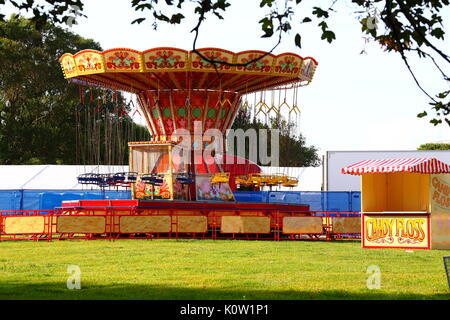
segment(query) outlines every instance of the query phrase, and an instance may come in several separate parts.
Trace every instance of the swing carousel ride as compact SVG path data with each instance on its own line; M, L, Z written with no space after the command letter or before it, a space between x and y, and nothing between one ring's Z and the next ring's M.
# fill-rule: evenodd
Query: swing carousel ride
M196 50L201 54L176 48L163 47L146 50L142 52L124 48L111 49L106 51L84 50L74 54L66 53L59 59L65 76L69 83L80 85L80 100L85 100L85 92L89 89L88 99L94 106L90 112L94 119L89 120L89 113L84 118L94 130L87 133L83 150L77 150L77 154L87 153L86 149L92 149L89 161L93 164L101 158L109 159L109 163L125 158L124 145L112 141L125 132L125 139L143 139L128 125L118 124L114 127L105 123L102 132L94 128L98 119L114 113L116 119L129 118L131 111L141 116L148 131L146 141L128 141L129 171L104 174L85 173L78 177L79 183L86 185L130 187L133 200L84 200L63 202L63 207L79 212L93 210L100 206L133 212L153 214L166 212L192 214L208 217L222 209L222 215L266 217L281 212L292 215L307 215L309 206L268 203L236 203L233 193L237 187L247 187L258 190L263 187L285 186L292 187L298 183L297 179L284 174L264 175L259 166L249 160L217 151L207 155L203 152L215 139L207 138L209 129L218 129L224 139L227 131L231 127L241 107L250 111L253 117L269 122L271 115L280 116L284 114L296 121L300 115L297 99L299 88L310 83L318 63L311 57L304 58L291 52L275 55L260 51L246 51L237 53L217 48L205 48ZM138 105L133 109L117 100L123 99L120 92L134 94ZM110 143L108 148L95 143L101 136ZM182 144L191 148L188 152L176 149ZM254 95L254 102L251 106L247 98ZM223 63L211 63L201 57L206 58ZM107 98L114 104L108 108ZM228 228L234 229L231 219ZM95 97L96 90L101 93Z

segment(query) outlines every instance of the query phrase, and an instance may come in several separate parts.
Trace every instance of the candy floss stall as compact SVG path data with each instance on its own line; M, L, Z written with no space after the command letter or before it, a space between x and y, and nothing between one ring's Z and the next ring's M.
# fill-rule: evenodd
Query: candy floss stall
M404 159L367 160L356 163L342 169L342 173L347 174L361 175L361 204L362 230L361 236L363 248L394 248L417 249L450 249L450 166L434 158L410 158Z

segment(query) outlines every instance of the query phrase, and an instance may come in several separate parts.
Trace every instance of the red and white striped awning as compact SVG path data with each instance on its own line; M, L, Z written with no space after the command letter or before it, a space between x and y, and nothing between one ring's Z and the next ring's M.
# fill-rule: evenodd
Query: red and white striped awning
M342 174L352 174L357 175L369 173L385 173L404 172L428 174L445 173L450 173L450 165L444 163L434 158L404 158L400 159L393 159L371 160L365 160L343 168L342 169Z

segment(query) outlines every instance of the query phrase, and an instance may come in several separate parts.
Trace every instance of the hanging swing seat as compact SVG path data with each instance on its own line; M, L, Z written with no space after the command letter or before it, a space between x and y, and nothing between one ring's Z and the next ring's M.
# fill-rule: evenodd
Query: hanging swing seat
M264 186L267 184L268 180L268 175L263 174L259 173L252 173L254 174L250 174L250 179L251 183L256 187L259 187Z
M252 185L252 181L250 180L248 175L240 175L235 177L235 183L241 186L248 186Z
M99 174L93 173L84 173L86 174L82 174L77 177L77 180L79 184L86 185L90 184L97 185L101 182L101 178Z
M228 183L229 182L230 174L229 172L220 172L220 173L213 174L215 175L211 178L211 183L214 184Z
M109 186L114 186L116 185L116 181L113 174L106 174L102 177L104 177L104 183Z
M188 185L194 183L193 175L189 173L180 173L176 178L176 179L180 184L184 185Z
M141 175L141 181L145 184L150 184L154 186L160 186L162 185L164 181L164 177L163 174L148 173L150 174L145 174Z
M132 184L136 183L138 174L137 172L118 172L120 173L115 173L113 176L114 181L117 186L128 187Z
M287 187L292 187L290 188L297 186L299 182L299 180L297 178L293 177L286 176L286 181L282 183L282 186Z
M108 174L91 174L93 178L92 179L92 184L96 185L102 188L109 186L111 185L108 183L109 179L108 179L110 175Z
M291 109L290 108L289 115L293 112L297 115L301 114L301 112L297 105L294 105Z
M284 177L283 175L278 173L279 174L273 174L268 176L267 180L266 185L271 187L276 186L277 186L281 185L284 181Z

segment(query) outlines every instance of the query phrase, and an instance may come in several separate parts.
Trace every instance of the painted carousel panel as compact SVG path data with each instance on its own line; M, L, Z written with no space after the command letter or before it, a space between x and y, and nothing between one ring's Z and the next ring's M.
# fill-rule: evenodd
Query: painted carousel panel
M270 217L259 217L237 216L223 216L221 224L221 233L270 233Z
M45 225L45 217L41 216L27 216L23 217L5 217L4 226L4 234L33 234L44 233Z
M178 224L177 228L178 232L200 233L207 232L208 227L207 222L207 217L205 216L178 216Z
M74 216L57 216L57 227L56 229L58 233L102 233L106 232L106 225L105 216Z
M282 232L286 234L319 234L323 233L323 221L321 217L283 217L283 225Z
M144 71L164 71L168 70L179 71L186 71L188 68L188 51L176 48L166 47L161 47L147 50L143 52Z
M104 73L105 71L103 56L101 52L94 50L84 50L77 53L73 56L77 67L77 71L78 75L86 75L98 73Z
M359 217L332 217L332 232L337 234L356 233L361 233L361 218Z
M135 50L123 48L117 48L104 51L103 54L105 64L105 68L107 72L143 72L143 67L142 56L140 52Z
M170 216L120 216L120 232L123 233L167 233L171 231L171 220Z

